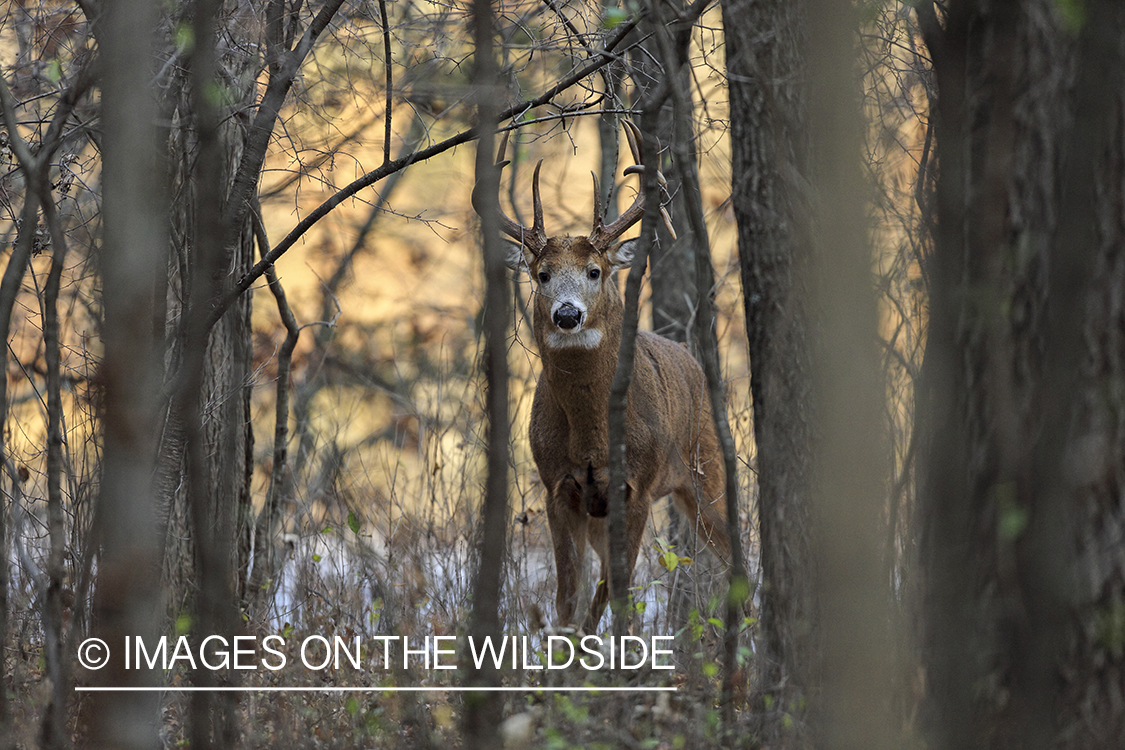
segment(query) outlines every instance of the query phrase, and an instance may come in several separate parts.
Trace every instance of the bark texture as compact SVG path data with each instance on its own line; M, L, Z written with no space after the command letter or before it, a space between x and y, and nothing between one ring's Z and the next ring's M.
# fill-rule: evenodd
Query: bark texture
M770 703L785 711L796 712L813 673L814 647L810 502L811 390L807 304L809 241L803 179L808 164L808 136L803 126L805 105L801 86L802 2L729 0L722 5L731 101L732 205L737 224L739 257L751 367L751 382L758 479L758 516L761 536L760 691L781 701Z
M918 6L919 20L934 61L938 98L933 104L938 160L936 248L926 270L931 292L930 334L919 401L927 442L920 489L925 591L928 726L932 747L1114 747L1125 733L1122 594L1125 570L1120 541L1125 526L1120 461L1123 444L1118 397L1123 360L1116 331L1121 321L1122 183L1121 8L1115 2L1088 2L1075 14L1055 2L1031 0L1019 3L952 3L943 19L928 2Z

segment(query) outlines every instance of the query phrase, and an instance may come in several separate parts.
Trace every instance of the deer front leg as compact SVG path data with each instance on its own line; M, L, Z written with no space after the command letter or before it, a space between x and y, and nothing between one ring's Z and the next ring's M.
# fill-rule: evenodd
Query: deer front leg
M632 486L627 485L625 502L626 506L626 562L627 570L626 585L630 585L642 541L651 501L647 493L634 494ZM598 539L594 545L601 561L599 581L583 629L586 634L594 634L610 598L609 573L608 525L603 523Z
M580 512L581 491L572 477L566 477L548 497L547 508L548 523L551 533L556 566L557 591L556 600L557 625L565 627L574 624L574 615L578 605L578 597L584 575L587 532L584 512Z

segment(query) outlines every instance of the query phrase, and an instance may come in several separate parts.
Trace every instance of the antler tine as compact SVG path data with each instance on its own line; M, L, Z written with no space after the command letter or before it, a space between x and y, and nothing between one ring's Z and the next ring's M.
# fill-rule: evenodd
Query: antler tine
M594 205L592 230L591 235L597 236L602 229L603 225L603 218L601 201L600 196L600 187L598 178L595 172L591 170L591 174L593 181L593 191Z
M508 217L501 207L497 206L498 211L499 227L502 232L523 245L536 254L540 253L546 240L543 224L543 214L540 200L538 183L541 160L535 169L533 190L535 222L532 228L528 228ZM505 158L509 132L504 132L497 154L497 161L493 168L499 172L511 162ZM479 181L471 193L471 203L478 214L483 214L480 190L481 186Z
M637 174L642 176L641 186L631 206L609 225L604 225L601 219L600 204L600 195L597 188L597 180L595 175L595 219L590 241L600 248L606 247L642 218L644 210L644 185L643 176L645 169L642 160L640 145L642 137L640 131L632 121L625 119L624 123L626 136L635 164L628 167L622 172L626 176ZM660 212L665 225L674 240L677 236L666 208L661 205ZM657 178L662 189L666 188L667 182L663 174L658 169Z
M531 231L533 236L533 241L537 244L533 251L537 252L541 250L546 241L546 235L544 225L543 209L540 196L540 185L539 180L541 167L544 159L540 159L535 168L533 175L533 226Z
M679 239L675 230L669 213L665 206L661 206L659 210L665 226L673 241L674 240Z
M501 140L497 153L496 162L497 165L505 165L508 163L505 159L506 150L508 143L510 131L504 131Z
M626 137L632 154L635 166L642 164L642 156L639 143L640 144L642 137L638 127L629 119L624 119Z
M644 196L643 181L631 206L608 225L603 223L600 208L600 196L595 175L595 219L590 238L595 247L605 249L623 233L641 219L644 209ZM623 170L626 176L644 172L639 143L640 132L630 120L624 119L625 133L635 164Z
M644 210L644 193L643 186L639 190L631 206L616 219L607 225L597 222L592 233L590 240L596 247L603 249L607 247L622 234L642 218Z

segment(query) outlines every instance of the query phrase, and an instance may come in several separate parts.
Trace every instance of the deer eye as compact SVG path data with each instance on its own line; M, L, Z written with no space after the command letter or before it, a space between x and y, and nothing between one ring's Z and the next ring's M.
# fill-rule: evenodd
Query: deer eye
M545 284L549 282L551 277L549 273L545 271L538 272L538 279L541 284Z
M588 278L591 280L597 280L601 274L601 270L598 268L593 268L588 271Z

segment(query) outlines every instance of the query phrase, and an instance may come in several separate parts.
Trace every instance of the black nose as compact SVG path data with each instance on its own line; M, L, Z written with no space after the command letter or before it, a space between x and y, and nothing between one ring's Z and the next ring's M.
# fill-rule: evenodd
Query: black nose
M560 329L569 330L576 328L579 324L581 320L581 311L571 304L565 303L554 312L554 322Z

